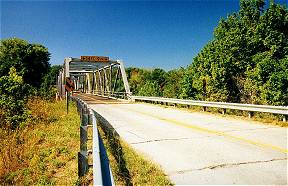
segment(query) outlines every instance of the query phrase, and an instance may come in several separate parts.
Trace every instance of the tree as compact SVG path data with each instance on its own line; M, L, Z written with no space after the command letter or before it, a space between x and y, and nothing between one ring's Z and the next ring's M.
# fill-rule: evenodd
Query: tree
M195 99L196 94L196 90L193 86L193 80L191 76L189 74L189 67L184 73L183 77L180 83L180 88L181 86L180 92L178 97L182 99Z
M3 127L3 125L9 125L9 127L14 128L18 127L18 125L25 121L28 116L28 112L25 108L26 101L31 91L31 87L29 85L25 84L22 77L18 74L17 74L16 70L13 66L9 71L8 76L4 76L0 77L0 126Z
M194 59L190 67L189 77L183 76L187 83L183 85L189 87L189 83L192 81L192 87L186 89L190 89L195 88L197 93L194 97L202 100L221 101L281 105L287 105L287 67L288 43L288 11L285 7L272 3L268 9L264 10L264 0L240 0L240 11L231 15L226 19L221 19L214 32L214 39L206 45Z
M47 48L39 44L31 44L24 40L16 38L7 39L1 40L0 45L0 77L8 75L9 69L13 66L23 77L24 82L29 84L37 88L39 88L41 84L42 79L48 71L50 66L49 61L50 57L50 53L49 53Z
M183 77L184 72L184 68L178 68L180 69L171 70L166 73L165 82L163 89L163 97L175 98L179 98L179 94L181 93L181 84Z
M157 68L155 69L153 69L151 73L151 79L152 81L157 83L161 91L163 91L163 88L165 84L166 80L166 73L163 69Z
M138 95L144 96L148 96L159 97L161 93L158 85L156 82L148 81L140 88Z
M57 90L55 86L56 85L57 77L59 73L59 70L63 67L60 65L53 65L49 70L47 74L44 76L42 84L41 83L40 93L42 96L48 99L52 98L56 94Z

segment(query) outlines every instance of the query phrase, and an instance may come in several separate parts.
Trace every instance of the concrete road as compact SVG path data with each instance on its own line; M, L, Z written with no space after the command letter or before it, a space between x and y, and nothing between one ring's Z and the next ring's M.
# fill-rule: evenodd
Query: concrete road
M263 125L257 122L247 121L241 121L231 118L196 112L192 113L186 111L146 104L115 104L102 101L96 103L90 102L90 106L97 112L107 119L125 141L132 145L134 149L143 154L149 159L160 165L172 181L176 184L278 184L287 185L287 128L282 128L274 126Z

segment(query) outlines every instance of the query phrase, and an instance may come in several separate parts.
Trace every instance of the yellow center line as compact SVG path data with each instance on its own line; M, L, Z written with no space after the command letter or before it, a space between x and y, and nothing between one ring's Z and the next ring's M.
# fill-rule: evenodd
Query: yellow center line
M254 145L264 148L267 148L282 152L287 154L288 152L288 150L284 148L261 142L248 139L238 136L231 135L221 131L213 130L206 128L198 126L197 126L176 120L174 119L161 117L157 115L141 111L128 108L124 108L133 112L134 112L149 116L166 122L172 124L179 126L185 127L191 129L203 132L212 134L229 138L236 140L241 141Z
M188 128L194 130L203 132L225 137L236 140L248 143L254 145L264 148L268 148L271 149L284 153L288 154L288 150L284 148L261 142L248 139L238 136L231 135L221 131L213 130L206 128L179 121L174 119L161 117L157 115L141 111L129 108L124 108L133 112L140 113L140 114L149 116L155 118L159 120L166 121L166 123L168 123L183 127ZM91 98L93 99L106 104L110 104L106 102L101 100L97 100L97 98Z

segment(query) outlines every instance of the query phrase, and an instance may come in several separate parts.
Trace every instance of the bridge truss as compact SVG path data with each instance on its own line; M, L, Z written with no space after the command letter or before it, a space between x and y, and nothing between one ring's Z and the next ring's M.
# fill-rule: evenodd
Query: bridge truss
M60 96L64 96L66 92L65 87L66 82L69 78L74 84L74 91L78 92L94 94L100 96L120 98L127 99L131 99L131 94L124 66L122 60L94 61L90 61L74 58L69 57L64 59L64 65L62 70L60 70L57 80L57 86L58 92Z

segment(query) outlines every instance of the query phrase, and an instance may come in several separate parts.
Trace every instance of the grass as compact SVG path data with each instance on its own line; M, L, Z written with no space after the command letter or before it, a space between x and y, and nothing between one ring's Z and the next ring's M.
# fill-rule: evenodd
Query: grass
M112 127L103 117L99 128L99 132L102 138L104 145L106 149L107 153L114 179L116 185L172 185L172 183L161 169L161 168L149 160L145 158L133 149L130 145L123 141Z
M69 110L69 114L66 114L66 108L65 101L55 102L50 102L44 101L38 98L34 98L29 101L28 106L31 111L32 116L25 126L14 131L4 129L0 129L0 182L4 185L74 185L78 183L77 164L77 153L79 150L79 124L80 120L74 104L70 104Z
M217 116L220 117L225 117L250 121L256 121L260 123L261 124L269 125L273 125L281 127L288 127L288 123L287 121L285 122L281 121L283 116L276 114L267 113L253 112L252 118L248 118L248 112L246 111L227 109L226 110L225 114L222 114L223 109L208 107L206 107L206 111L205 112L203 111L203 107L199 106L190 106L188 109L187 105L173 104L167 104L169 105L162 104L152 103L140 102L143 103L148 104L152 104L167 108L171 107L174 108L187 111L190 112L202 112L208 114L212 114Z

